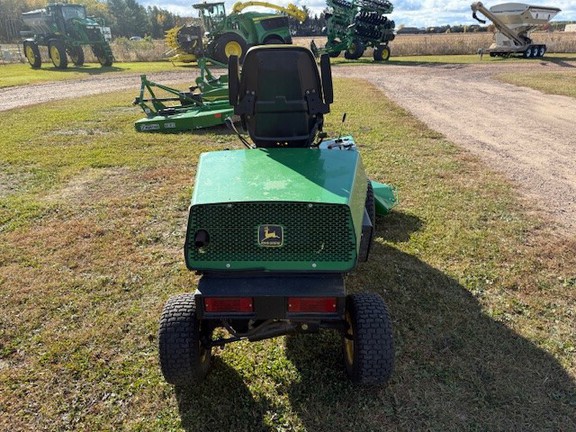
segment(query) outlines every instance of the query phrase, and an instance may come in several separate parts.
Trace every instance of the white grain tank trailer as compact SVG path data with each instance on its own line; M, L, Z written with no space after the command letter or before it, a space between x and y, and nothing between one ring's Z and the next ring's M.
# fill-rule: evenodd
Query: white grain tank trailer
M500 56L521 55L527 58L542 57L548 48L543 44L534 44L529 36L533 30L547 23L561 11L559 8L546 6L535 6L519 3L506 3L493 6L488 9L479 1L471 5L474 19L485 25L486 21L477 17L478 12L494 23L497 30L495 34L495 41L487 51L493 57Z

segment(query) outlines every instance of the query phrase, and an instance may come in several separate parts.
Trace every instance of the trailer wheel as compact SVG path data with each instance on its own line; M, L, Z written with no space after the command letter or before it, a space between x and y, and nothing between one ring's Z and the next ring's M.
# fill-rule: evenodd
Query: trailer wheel
M160 320L159 337L159 356L161 371L167 382L176 386L189 386L199 382L203 379L209 370L211 357L211 348L203 345L202 338L209 337L211 333L205 323L198 319L195 302L193 294L184 294L170 297L165 306Z
M81 46L73 46L68 49L68 54L70 57L72 61L75 66L82 66L84 63L85 59L84 52Z
M365 48L363 42L357 39L352 42L352 43L345 52L344 54L346 59L354 60L359 58L363 55Z
M541 45L539 49L539 57L544 57L544 55L546 51L546 45Z
M390 48L387 46L382 46L382 45L375 48L374 49L373 55L374 61L380 62L381 61L385 61L389 60L390 56Z
M233 55L237 56L242 64L247 49L247 45L244 39L240 36L234 33L225 33L217 39L214 48L214 60L223 63L227 63L230 56Z
M392 374L394 366L394 355L393 338L391 322L387 308L383 300L378 294L372 293L350 294L347 299L345 320L349 328L343 338L343 347L345 363L348 376L353 382L363 385L383 385L387 383Z
M27 59L32 68L40 68L42 63L39 49L38 45L34 42L28 41L24 41L24 52Z
M540 51L539 46L536 45L532 47L532 57L536 58L539 57L539 53Z
M48 49L49 51L49 56L54 66L58 69L66 69L68 65L68 62L64 45L61 41L56 40L49 43Z
M523 56L525 58L530 58L532 55L532 47L529 47L524 51Z

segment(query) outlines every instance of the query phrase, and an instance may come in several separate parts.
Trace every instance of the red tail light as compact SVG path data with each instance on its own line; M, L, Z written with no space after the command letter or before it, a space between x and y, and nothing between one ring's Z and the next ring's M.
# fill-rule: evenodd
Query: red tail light
M253 299L249 297L216 297L214 298L204 298L204 308L206 312L235 312L246 313L253 312Z
M337 311L337 299L334 297L290 297L288 300L288 311L296 313L332 313Z

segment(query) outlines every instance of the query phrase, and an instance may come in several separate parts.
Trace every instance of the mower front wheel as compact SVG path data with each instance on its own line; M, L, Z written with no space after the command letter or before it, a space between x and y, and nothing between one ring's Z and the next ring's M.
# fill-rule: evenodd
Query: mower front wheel
M197 316L194 294L183 294L169 298L165 306L160 320L159 337L159 357L162 374L168 383L181 387L191 386L201 381L209 371L211 358L211 348L204 345L202 341L204 337L208 338L212 335L207 326Z
M345 318L348 328L343 338L343 345L344 357L347 373L351 380L355 383L368 386L385 385L391 377L394 366L394 356L393 335L391 321L387 308L383 300L378 294L372 293L351 294L347 298Z
M68 65L68 62L64 45L61 41L56 40L49 43L49 55L52 62L54 66L58 69L66 69Z

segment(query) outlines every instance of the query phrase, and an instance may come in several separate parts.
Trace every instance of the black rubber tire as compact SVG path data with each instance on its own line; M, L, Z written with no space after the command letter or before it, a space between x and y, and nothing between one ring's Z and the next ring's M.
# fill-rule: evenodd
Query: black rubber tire
M531 58L532 54L532 47L530 46L524 51L523 56L525 58Z
M48 46L49 56L54 66L58 69L66 69L68 65L68 61L64 44L60 40L56 40L50 42Z
M351 45L344 53L345 58L351 60L355 60L359 58L363 55L365 48L364 43L358 39L353 41Z
M390 48L387 46L382 46L382 45L375 48L374 49L373 55L374 61L380 62L389 60L390 56Z
M336 58L341 54L341 50L335 50L331 51L333 46L337 46L341 43L339 40L335 39L331 42L333 43L327 42L325 46L325 50L328 51L328 55L332 58Z
M393 372L394 366L394 354L393 335L391 321L387 308L381 296L375 293L360 293L347 296L346 313L346 321L350 327L343 338L343 347L346 370L349 377L354 383L369 386L382 386L388 382Z
M102 67L108 67L112 66L114 59L110 46L106 43L105 45L92 45L91 47L94 54L98 60Z
M25 41L23 49L24 49L24 53L31 67L35 69L40 68L42 63L41 56L38 45L34 42L29 41Z
M235 33L225 33L217 39L214 48L213 59L219 62L227 64L230 55L237 55L241 64L242 64L247 51L247 43L241 36Z
M83 65L85 61L84 51L83 50L81 46L73 46L68 49L68 54L74 65L79 67Z
M285 44L284 40L281 38L277 36L273 36L271 37L270 37L263 43L267 45L274 44Z
M170 298L165 306L160 320L159 335L159 357L162 374L167 382L178 387L188 387L201 381L209 371L211 357L211 348L207 348L202 345L201 340L204 332L202 322L197 318L196 307L193 294L181 294Z

